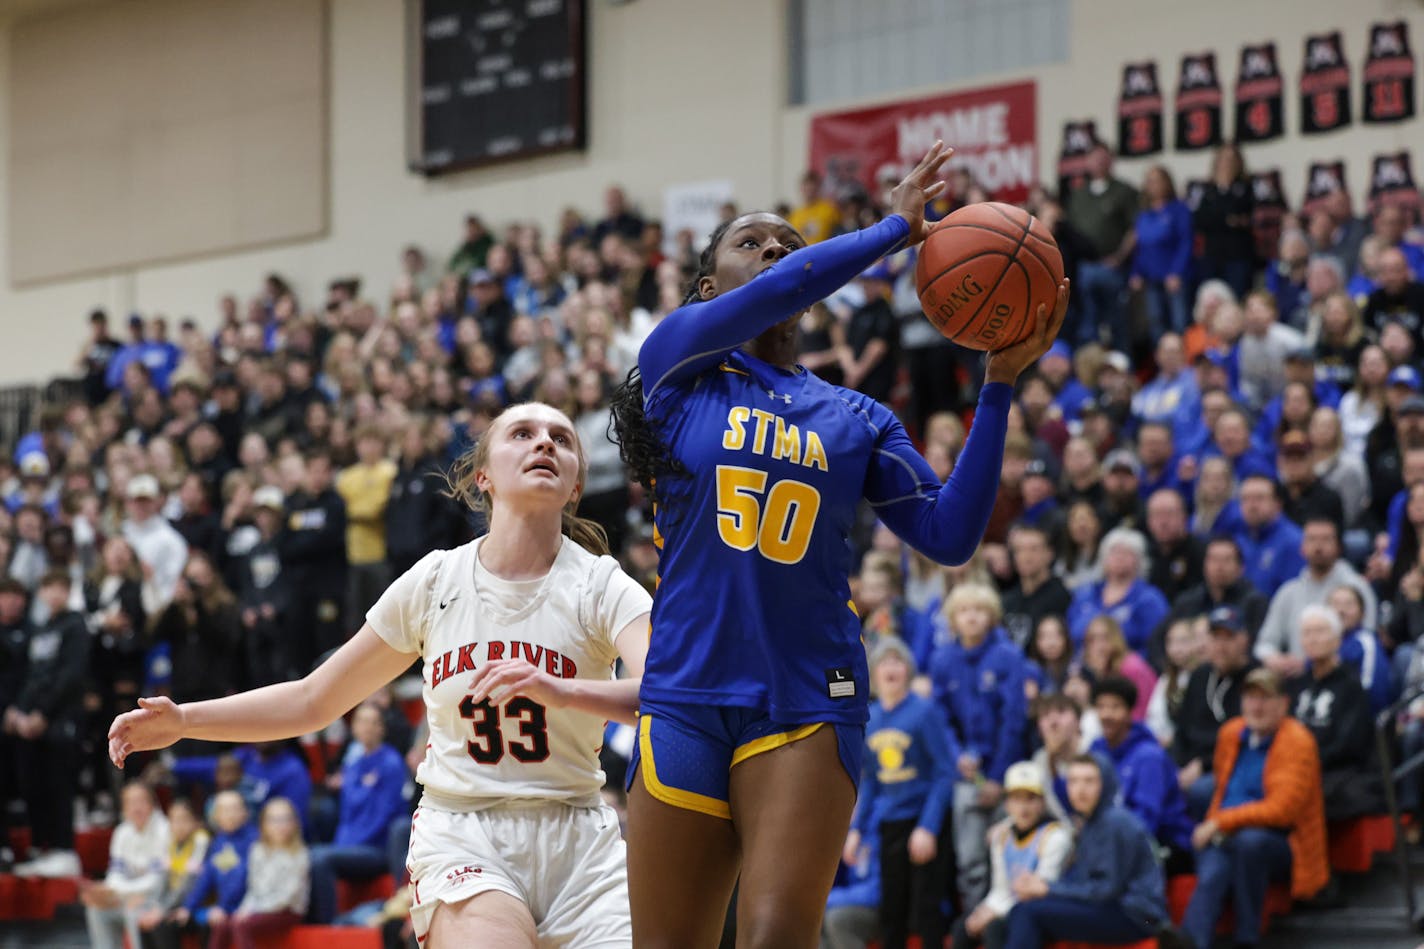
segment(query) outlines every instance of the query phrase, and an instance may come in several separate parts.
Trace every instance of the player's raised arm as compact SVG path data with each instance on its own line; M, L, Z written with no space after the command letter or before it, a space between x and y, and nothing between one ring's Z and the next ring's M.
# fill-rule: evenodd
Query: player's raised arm
M278 740L295 737L323 728L409 668L415 657L392 648L367 624L350 640L304 679L276 684L214 700L177 704L165 697L139 699L139 708L116 717L108 733L111 760L120 768L129 753L164 748L184 738L244 743Z
M727 353L780 322L804 310L847 283L876 260L905 243L915 244L924 237L923 206L945 189L937 174L953 151L937 142L894 192L892 214L875 225L807 247L795 229L774 214L746 214L714 231L689 302L661 321L640 349L639 362L645 397L651 397L661 386L686 379L717 364ZM722 293L719 283L736 287Z
M985 382L966 443L948 480L940 486L928 463L916 451L902 425L880 406L877 422L883 419L880 441L866 482L866 496L880 518L893 532L922 553L940 563L958 564L968 560L982 539L997 496L1013 384L1021 372L1038 361L1056 337L1066 315L1069 289L1068 280L1063 280L1053 315L1040 310L1037 329L1023 341L989 355Z

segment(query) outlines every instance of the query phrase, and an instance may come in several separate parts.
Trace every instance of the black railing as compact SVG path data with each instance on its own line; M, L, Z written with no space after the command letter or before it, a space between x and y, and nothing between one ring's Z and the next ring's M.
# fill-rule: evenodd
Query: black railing
M0 387L0 446L12 451L21 437L35 428L41 406L51 404L64 405L74 400L84 398L82 384L78 379L56 378L44 385L33 384Z
M1376 739L1386 801L1395 831L1395 855L1404 892L1407 918L1416 930L1424 931L1424 921L1418 907L1408 844L1402 820L1396 788L1397 782L1424 767L1424 752L1415 754L1396 765L1392 763L1399 713L1424 696L1424 684L1407 691L1376 717Z

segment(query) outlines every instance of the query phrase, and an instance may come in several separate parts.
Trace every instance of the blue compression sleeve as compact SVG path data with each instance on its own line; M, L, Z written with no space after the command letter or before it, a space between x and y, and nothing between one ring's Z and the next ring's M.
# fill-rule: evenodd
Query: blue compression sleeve
M872 226L799 250L777 262L745 285L709 300L682 306L661 321L641 347L639 361L645 398L651 398L660 387L695 375L719 363L727 353L800 310L804 310L847 283L881 257L895 250L908 236L908 222L898 215L893 215Z
M967 562L981 541L997 497L1012 389L1005 383L987 383L982 389L970 433L948 480L941 487L931 468L915 449L904 428L887 408L871 402L871 417L881 434L867 477L865 495L880 519L898 536L929 558L946 565Z

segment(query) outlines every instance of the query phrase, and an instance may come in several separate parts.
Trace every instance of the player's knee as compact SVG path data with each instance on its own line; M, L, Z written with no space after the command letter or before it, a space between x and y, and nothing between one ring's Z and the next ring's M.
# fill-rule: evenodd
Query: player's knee
M818 944L822 912L820 907L813 909L792 905L778 906L766 901L760 901L757 907L739 908L737 923L737 945L746 949L787 949L800 946L813 947Z

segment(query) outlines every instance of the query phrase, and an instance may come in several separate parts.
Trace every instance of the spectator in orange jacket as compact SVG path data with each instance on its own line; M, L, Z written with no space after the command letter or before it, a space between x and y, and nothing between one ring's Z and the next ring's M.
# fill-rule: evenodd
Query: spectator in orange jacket
M1288 717L1289 699L1277 674L1262 667L1251 672L1243 683L1241 716L1227 721L1220 730L1215 751L1215 770L1218 780L1206 820L1195 829L1192 842L1197 851L1197 884L1181 927L1200 949L1209 948L1216 925L1229 896L1235 911L1235 939L1238 946L1255 946L1259 940L1263 905L1269 884L1289 880L1294 899L1309 899L1327 885L1329 874L1319 755L1314 737L1304 725Z

